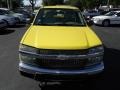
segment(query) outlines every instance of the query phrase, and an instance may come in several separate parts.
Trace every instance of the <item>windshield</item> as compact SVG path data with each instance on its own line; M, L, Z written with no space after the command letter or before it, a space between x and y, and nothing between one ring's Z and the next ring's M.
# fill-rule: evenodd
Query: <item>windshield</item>
M43 9L41 10L40 10L35 20L34 26L35 25L44 25L53 26L57 25L62 26L85 26L86 25L84 21L80 12L75 10L67 9Z
M110 12L105 14L107 16L112 16L116 14L116 12Z

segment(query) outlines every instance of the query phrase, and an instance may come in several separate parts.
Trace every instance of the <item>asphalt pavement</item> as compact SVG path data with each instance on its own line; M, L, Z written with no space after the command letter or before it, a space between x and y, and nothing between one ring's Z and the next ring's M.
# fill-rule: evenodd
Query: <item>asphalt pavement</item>
M0 90L89 90L120 90L120 50L120 27L118 26L106 27L92 26L92 27L96 34L100 37L104 44L105 48L105 54L104 58L105 66L105 71L102 77L98 80L99 79L94 80L94 82L89 82L84 84L82 83L74 83L62 85L48 85L47 87L41 88L39 86L39 82L36 81L28 78L23 77L19 74L18 69L18 65L19 61L18 56L18 49L19 43L22 37L26 30L27 30L28 26L19 25L14 27L9 28L6 30L0 30Z

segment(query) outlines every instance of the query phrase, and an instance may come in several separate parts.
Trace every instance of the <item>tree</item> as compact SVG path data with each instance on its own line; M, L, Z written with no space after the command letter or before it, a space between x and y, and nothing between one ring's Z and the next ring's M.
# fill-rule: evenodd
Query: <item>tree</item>
M91 9L97 7L101 4L100 3L99 1L101 0L68 0L64 3L72 5L77 7L81 10L86 9L84 8Z
M86 5L83 3L85 3L84 0L66 0L65 3L66 4L78 7L81 11Z
M0 7L11 8L9 9L14 9L18 7L20 7L21 3L21 0L0 0Z
M12 2L12 9L15 9L21 6L21 1L19 0L12 0L11 4Z
M118 7L119 4L120 6L120 0L109 0L109 4L114 6L117 7Z
M57 5L64 4L64 0L43 0L43 5Z
M34 11L35 5L37 1L38 0L29 0L29 1L32 6L32 11Z
M0 7L7 7L7 5L6 0L0 0Z

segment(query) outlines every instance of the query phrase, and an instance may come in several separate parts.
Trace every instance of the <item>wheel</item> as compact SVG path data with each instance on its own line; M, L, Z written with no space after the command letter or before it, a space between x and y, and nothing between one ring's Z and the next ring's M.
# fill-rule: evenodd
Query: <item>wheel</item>
M104 20L102 24L104 27L108 27L110 24L110 20Z

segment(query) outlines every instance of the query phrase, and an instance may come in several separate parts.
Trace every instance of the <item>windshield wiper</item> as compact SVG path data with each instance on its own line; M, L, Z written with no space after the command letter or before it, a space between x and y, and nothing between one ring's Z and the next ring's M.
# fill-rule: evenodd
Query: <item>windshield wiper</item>
M44 23L38 23L40 24L36 24L38 25L51 26L86 26L82 24L76 24L78 23L74 24L70 23L72 24L69 23L46 23L42 24Z
M64 24L71 26L83 26L85 25L75 22L67 22Z

